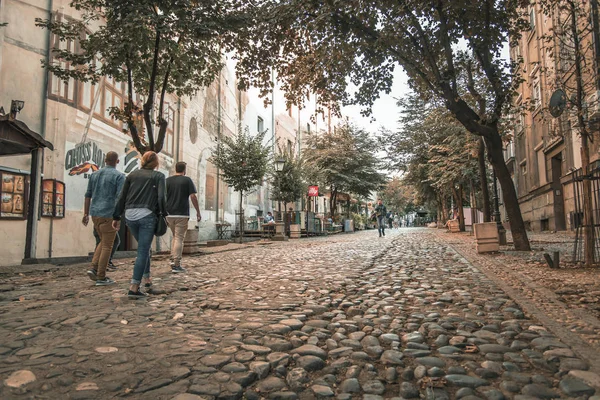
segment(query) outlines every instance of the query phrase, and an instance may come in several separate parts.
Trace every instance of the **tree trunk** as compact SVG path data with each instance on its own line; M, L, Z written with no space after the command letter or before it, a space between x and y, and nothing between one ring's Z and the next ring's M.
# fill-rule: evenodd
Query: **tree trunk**
M502 150L502 141L496 127L496 131L492 136L485 139L490 161L494 169L502 190L504 204L510 225L514 245L516 250L521 251L530 251L530 246L520 208L517 195L511 175L505 162Z
M440 194L439 196L440 198L442 210L442 220L444 227L447 222L449 218L449 216L447 204L446 197L444 194Z
M329 202L330 208L330 212L332 219L335 214L336 214L337 196L337 189L332 189L330 192L330 197Z
M459 229L461 232L465 232L464 210L463 206L462 195L463 195L462 184L460 185L458 190L456 189L454 183L452 186L452 191L456 205L458 213Z
M582 171L584 178L589 172L590 159L589 150L589 134L584 116L584 101L585 93L583 80L581 39L579 35L577 22L576 7L577 7L573 1L569 1L570 8L571 30L573 41L575 60L576 96L577 119L581 137L581 149ZM594 241L594 229L591 179L583 179L583 213L584 235L584 258L586 267L591 267L594 263L595 248Z
M240 191L239 216L240 238L240 244L243 243L244 229L243 207L243 191Z
M489 187L487 177L486 163L485 156L485 143L483 137L479 137L478 156L478 161L481 190L483 201L482 209L484 222L491 222L491 208L489 192Z
M594 265L594 232L592 198L592 187L590 179L583 179L583 213L584 235L584 260L586 268ZM590 161L588 139L586 134L582 134L581 140L582 144L581 148L582 170L584 177L590 172L589 167Z

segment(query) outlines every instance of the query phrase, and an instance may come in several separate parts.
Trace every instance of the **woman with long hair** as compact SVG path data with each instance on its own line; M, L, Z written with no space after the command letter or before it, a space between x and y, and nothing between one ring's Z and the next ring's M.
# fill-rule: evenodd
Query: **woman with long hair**
M127 226L138 243L137 255L133 271L133 275L128 295L129 299L134 299L146 297L146 293L139 290L143 280L147 288L151 288L150 268L151 246L154 238L158 215L165 215L166 203L165 176L156 170L160 164L156 152L148 151L142 156L141 169L133 172L127 176L113 215L113 227L118 230L121 218L124 212Z

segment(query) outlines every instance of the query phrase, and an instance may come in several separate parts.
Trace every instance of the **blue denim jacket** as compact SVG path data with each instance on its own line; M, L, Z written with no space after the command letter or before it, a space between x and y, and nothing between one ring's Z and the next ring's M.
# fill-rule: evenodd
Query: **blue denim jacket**
M125 175L111 166L107 166L95 172L90 176L85 197L92 199L90 210L90 216L112 218L116 203L124 183L125 179Z

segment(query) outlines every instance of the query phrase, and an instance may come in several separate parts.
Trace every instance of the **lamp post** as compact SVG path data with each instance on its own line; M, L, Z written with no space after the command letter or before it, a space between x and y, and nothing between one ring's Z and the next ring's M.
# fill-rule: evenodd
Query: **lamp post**
M273 240L279 241L283 241L288 240L284 233L285 227L281 210L281 202L282 201L278 200L278 206L279 216L278 221L276 221L275 227L276 231ZM284 169L286 163L286 159L282 157L278 157L275 161L274 166L279 179L281 179L281 175Z
M494 219L497 225L499 242L500 245L507 245L506 236L506 231L502 224L501 220L501 216L499 208L499 197L496 176L495 170L493 169L493 179L494 201Z

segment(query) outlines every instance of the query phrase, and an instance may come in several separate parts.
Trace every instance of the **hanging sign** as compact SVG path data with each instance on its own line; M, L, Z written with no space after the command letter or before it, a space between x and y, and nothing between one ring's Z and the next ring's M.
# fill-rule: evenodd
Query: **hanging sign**
M317 197L319 193L319 187L317 186L309 186L308 189L308 196L311 197Z

